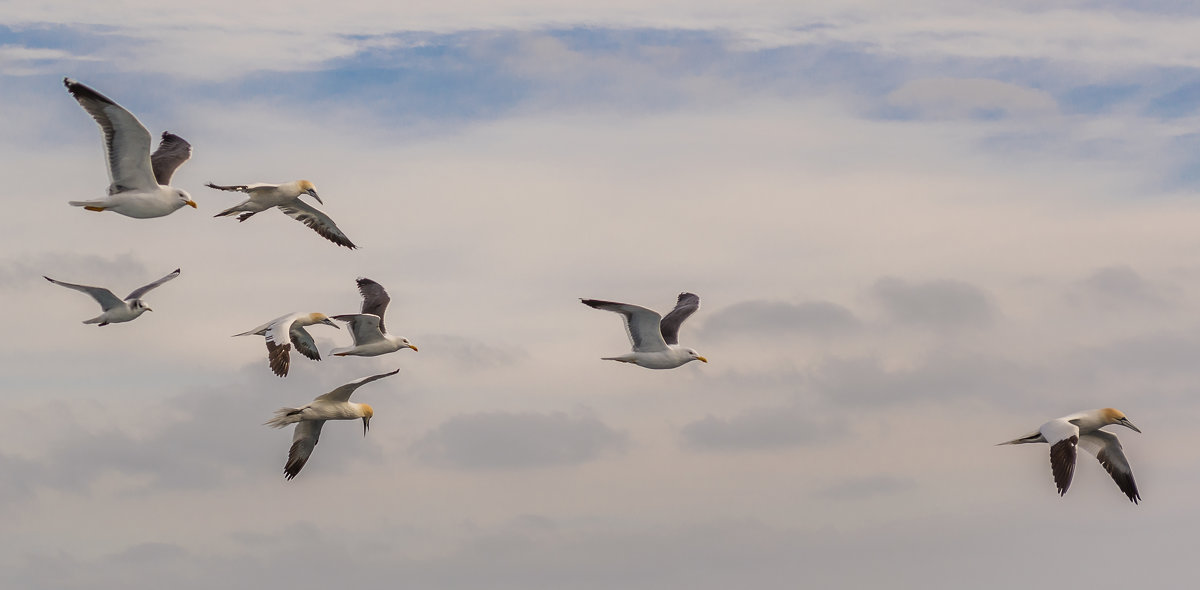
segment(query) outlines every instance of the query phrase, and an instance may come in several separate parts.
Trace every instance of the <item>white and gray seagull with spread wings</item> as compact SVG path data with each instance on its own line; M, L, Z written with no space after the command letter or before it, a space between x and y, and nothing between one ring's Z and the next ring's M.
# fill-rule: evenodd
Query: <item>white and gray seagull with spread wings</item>
M664 317L650 309L631 304L581 298L582 303L591 307L621 314L633 349L631 353L601 359L630 363L653 369L668 369L675 368L694 360L709 362L693 349L678 347L678 333L681 324L700 307L700 298L691 293L680 293L675 308Z
M417 347L411 344L407 338L388 334L384 325L384 315L390 299L385 289L378 283L370 279L359 277L356 282L362 298L361 314L352 314L334 315L333 319L347 322L354 342L352 347L333 349L330 354L337 356L376 356L407 348L417 351Z
M1050 462L1055 483L1060 496L1065 495L1071 484L1077 456L1077 446L1081 446L1096 457L1123 493L1135 504L1139 503L1140 497L1130 466L1117 436L1099 429L1108 425L1120 425L1141 432L1121 411L1111 408L1084 411L1052 420L1040 426L1038 430L1016 439L998 444L1005 445L1036 443L1050 443Z
M103 314L82 322L86 324L96 324L103 326L113 323L123 323L135 319L147 311L154 311L140 298L150 291L180 275L180 268L151 283L134 290L123 300L117 297L111 290L101 287L88 286L63 282L44 276L51 283L88 294L100 304L103 310Z
M304 179L281 184L258 183L246 185L218 185L211 183L205 185L211 188L224 191L242 192L250 195L246 200L215 215L219 217L242 213L238 217L239 222L243 222L259 212L276 207L289 216L301 222L323 237L338 245L353 249L357 247L338 227L328 215L301 200L301 196L308 195L323 204L312 182Z
M265 336L270 368L278 377L285 377L288 373L290 365L290 351L293 347L303 355L315 361L321 360L320 354L312 337L304 328L309 325L322 324L341 329L330 318L320 313L293 313L275 319L251 330L233 336L259 335Z
M276 428L282 428L290 424L296 424L293 436L293 440L284 469L285 478L291 480L297 475L307 462L319 440L322 427L327 420L344 420L363 419L364 437L369 429L369 423L374 413L370 404L350 402L349 398L360 386L398 373L399 369L391 372L360 378L350 382L314 399L310 404L297 408L281 408L275 412L275 416L264 424Z
M69 92L94 119L102 131L109 178L108 196L103 199L80 201L68 201L70 205L81 207L91 211L110 211L134 218L150 218L166 216L185 205L197 208L187 191L169 186L172 175L191 155L191 145L177 135L164 131L158 149L151 155L151 136L145 127L128 111L110 99L87 86L65 77L64 83Z

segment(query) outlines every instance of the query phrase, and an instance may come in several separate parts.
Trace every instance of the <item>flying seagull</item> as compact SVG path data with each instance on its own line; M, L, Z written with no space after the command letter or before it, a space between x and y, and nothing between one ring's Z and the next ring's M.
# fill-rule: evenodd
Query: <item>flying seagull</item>
M1066 493L1071 483L1077 455L1077 446L1081 446L1096 457L1126 496L1136 504L1140 498L1129 463L1116 436L1099 428L1114 424L1124 426L1140 433L1140 429L1133 425L1121 411L1111 408L1084 411L1052 420L1044 424L1036 431L1019 438L999 444L1049 443L1052 472L1060 496Z
M360 314L352 314L334 315L333 319L348 322L354 343L353 347L333 349L330 354L337 356L376 356L407 348L418 351L406 338L387 334L384 324L384 313L391 299L385 289L378 283L370 279L359 277L356 283L363 300Z
M652 310L636 305L590 299L581 299L582 303L591 307L622 314L626 329L634 351L623 355L601 359L630 363L653 369L669 369L678 367L693 360L708 361L693 349L678 347L678 334L681 323L699 309L700 301L697 295L690 293L681 293L673 310L664 317Z
M316 324L324 324L340 329L330 318L320 313L295 313L280 317L248 331L233 336L257 335L265 336L269 359L269 364L273 372L280 377L286 377L290 364L290 350L294 346L298 352L315 361L320 361L319 352L312 337L303 327Z
M318 441L323 424L328 420L344 420L363 419L364 437L369 429L369 422L374 413L370 404L349 402L349 398L360 386L398 373L398 369L391 372L360 378L350 382L314 399L310 404L297 408L281 408L275 412L275 416L264 424L278 429L290 424L296 424L287 462L284 467L285 478L291 480L301 471L311 455Z
M209 183L205 185L218 190L248 193L249 197L244 201L215 215L219 217L242 213L238 217L239 222L243 222L257 213L276 206L286 214L304 224L325 238L338 245L353 249L357 248L326 214L312 206L300 200L301 195L309 195L323 204L313 184L307 180L298 180L277 185L261 183L225 186Z
M51 283L88 294L102 306L103 314L83 322L85 324L96 324L103 326L113 323L123 323L135 319L147 311L154 311L140 298L148 292L180 275L180 268L153 282L134 290L123 300L116 297L113 292L106 288L82 285L63 282L44 276Z
M128 111L110 99L87 86L69 78L64 78L64 83L69 92L94 119L102 130L110 184L107 198L84 201L69 201L70 205L81 207L93 211L110 211L134 218L151 218L165 216L186 205L196 208L196 204L186 191L168 186L174 171L191 157L191 145L177 135L164 131L157 151L150 153L151 137L146 128Z

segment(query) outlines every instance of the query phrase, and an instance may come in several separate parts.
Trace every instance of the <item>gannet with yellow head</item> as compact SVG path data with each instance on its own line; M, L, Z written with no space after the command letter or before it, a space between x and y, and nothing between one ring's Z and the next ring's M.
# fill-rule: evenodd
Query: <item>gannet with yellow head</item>
M264 335L269 357L269 364L273 372L280 377L287 376L290 364L290 351L292 347L305 356L316 361L322 360L312 337L303 327L322 323L340 329L329 317L320 313L295 313L280 317L248 331L233 336Z

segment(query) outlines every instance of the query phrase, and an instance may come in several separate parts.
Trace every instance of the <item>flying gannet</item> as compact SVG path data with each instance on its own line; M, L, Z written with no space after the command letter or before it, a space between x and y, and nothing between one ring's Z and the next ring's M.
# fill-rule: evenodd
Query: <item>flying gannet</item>
M1034 443L1050 443L1050 462L1054 479L1060 496L1066 493L1071 483L1076 462L1077 446L1081 446L1090 453L1096 456L1101 465L1105 468L1122 492L1135 504L1139 502L1140 496L1128 461L1116 436L1100 429L1107 425L1120 425L1141 433L1139 429L1131 423L1121 411L1111 408L1084 411L1052 420L1042 425L1038 430L999 445Z
M333 349L330 354L337 356L376 356L407 348L418 351L406 338L387 334L384 324L384 314L391 299L385 289L378 283L370 279L359 277L356 282L363 300L360 314L352 314L334 315L333 319L347 322L354 342L353 347Z
M248 193L249 197L244 201L215 215L219 217L242 213L237 219L242 223L257 213L276 206L287 215L301 222L323 237L338 245L353 249L357 248L338 227L328 215L301 200L301 195L310 195L323 205L313 184L307 180L299 180L276 185L261 183L225 186L209 183L205 185L218 190Z
M69 92L94 119L102 130L109 179L108 196L103 199L83 201L69 201L70 205L81 207L93 211L110 211L134 218L151 218L165 216L185 205L198 207L186 191L168 186L174 171L191 157L191 145L178 136L164 131L158 149L150 155L151 136L145 127L128 111L110 99L87 86L65 77L64 83Z
M279 317L249 331L234 335L234 336L263 335L267 346L270 367L277 376L286 377L290 364L290 350L294 346L298 352L315 361L320 361L319 352L312 337L303 327L316 324L324 324L340 329L330 318L320 313L295 313Z
M151 283L134 290L123 300L116 297L114 293L106 288L82 285L63 282L44 276L51 283L88 294L101 305L103 313L95 318L83 321L84 324L96 324L103 326L113 323L123 323L135 319L147 311L154 311L140 298L148 292L180 275L180 268Z
M699 308L701 302L696 294L680 293L675 308L664 317L652 310L637 305L581 298L582 303L591 307L621 314L633 349L631 353L613 357L603 357L602 360L611 360L633 364L652 369L669 369L678 367L693 360L709 362L694 349L678 347L678 334L681 323Z
M317 443L324 423L328 420L344 420L363 419L364 437L369 429L369 422L375 412L369 404L349 402L349 398L360 386L398 373L398 369L391 372L360 378L350 382L314 399L310 404L297 408L281 408L275 412L275 416L264 424L278 429L290 424L296 424L292 443L284 469L285 479L292 480L305 465Z

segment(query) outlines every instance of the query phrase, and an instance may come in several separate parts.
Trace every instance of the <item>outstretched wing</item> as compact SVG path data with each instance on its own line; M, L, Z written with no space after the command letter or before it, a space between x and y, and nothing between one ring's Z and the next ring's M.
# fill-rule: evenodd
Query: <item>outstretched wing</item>
M348 322L355 347L383 340L382 327L382 320L377 316L369 314L345 314L333 316L333 319Z
M125 300L132 300L140 298L150 291L167 282L178 277L180 274L180 269L177 269L167 275L151 283L141 287L135 290L128 295Z
M1132 501L1136 504L1141 499L1128 461L1124 454L1123 449L1116 435L1103 431L1097 430L1080 437L1079 445L1095 456L1110 475L1122 492Z
M320 361L321 359L319 352L311 335L300 325L293 323L289 333L290 341L294 345L296 350L311 360Z
M67 283L55 280L44 276L51 283L82 292L86 293L96 300L102 307L102 309L106 311L123 305L123 301L116 297L109 289L98 287Z
M1056 419L1042 425L1039 430L1050 446L1050 461L1055 482L1060 496L1066 493L1072 481L1077 455L1076 447L1079 441L1079 431L1077 426L1064 419Z
M378 328L381 333L386 331L384 324L384 315L387 307L390 302L390 298L386 291L379 283L367 278L359 277L356 282L360 293L363 299L361 313L378 316L379 320Z
M158 186L151 168L150 157L151 136L145 127L128 111L110 99L87 86L65 77L64 85L85 111L89 113L100 127L102 131L110 181L109 195L133 189L152 190Z
M290 363L291 338L290 331L299 314L292 314L275 321L268 327L264 335L269 357L269 364L273 372L280 377L285 377L289 371Z
M669 350L660 330L661 317L657 312L637 305L590 299L581 299L582 303L591 307L618 313L623 316L628 337L635 352L652 352Z
M279 209L291 217L301 222L325 238L340 246L344 246L350 249L355 249L356 247L326 214L302 201L297 199L287 204L280 205Z
M391 372L364 377L352 381L314 399L315 402L319 400L337 402L347 402L356 389L363 385L398 373L399 368Z
M677 345L680 325L700 307L700 300L697 295L690 293L681 293L678 297L677 303L674 309L661 319L660 328L664 341L669 345Z
M285 478L290 481L297 475L307 462L318 442L321 430L325 420L305 420L297 423L294 431L293 440L284 469Z
M159 185L168 185L175 171L190 158L192 150L190 144L179 136L164 131L158 147L150 157L151 164L154 176Z

